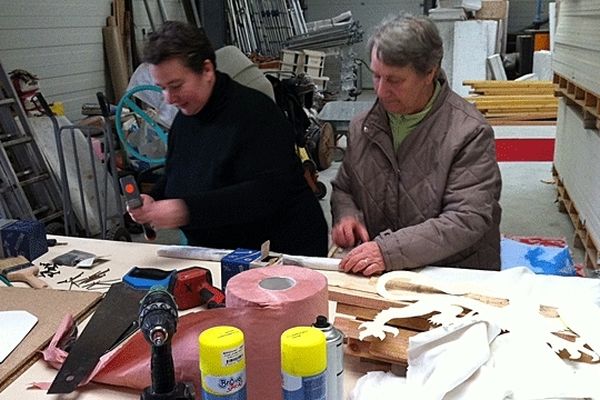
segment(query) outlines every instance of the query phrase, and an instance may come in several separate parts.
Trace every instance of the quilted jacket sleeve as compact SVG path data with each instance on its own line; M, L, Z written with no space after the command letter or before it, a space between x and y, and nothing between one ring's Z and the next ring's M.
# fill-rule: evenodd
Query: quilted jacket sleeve
M387 270L407 269L430 265L443 260L461 259L469 257L469 252L475 252L471 248L491 229L500 222L493 217L498 208L501 185L501 178L495 155L495 145L493 131L489 125L480 125L477 129L465 138L461 148L457 149L448 175L447 183L442 202L442 210L439 216L393 232L389 230L383 232L374 239L382 250Z
M350 173L350 166L342 163L335 178L331 183L333 188L331 199L331 208L333 220L331 225L335 226L343 217L354 216L360 221L364 223L363 215L353 199L352 195ZM345 158L351 159L351 153L353 145L351 147L352 137L357 135L360 131L360 123L354 119L350 125L347 137L347 144Z

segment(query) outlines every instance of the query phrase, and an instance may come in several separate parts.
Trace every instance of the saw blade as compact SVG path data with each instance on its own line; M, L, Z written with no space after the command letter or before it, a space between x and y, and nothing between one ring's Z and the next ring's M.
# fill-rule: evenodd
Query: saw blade
M110 349L137 320L140 302L147 290L137 290L122 282L112 285L109 290L78 339L74 343L66 359L49 389L48 394L61 394L70 393L75 390L80 383L86 379L96 366L101 356Z

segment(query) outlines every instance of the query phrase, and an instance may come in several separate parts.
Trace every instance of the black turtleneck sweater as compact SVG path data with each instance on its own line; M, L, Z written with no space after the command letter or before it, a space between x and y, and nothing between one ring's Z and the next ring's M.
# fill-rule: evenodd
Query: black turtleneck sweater
M156 200L178 198L184 200L188 207L190 218L189 225L181 227L191 245L230 249L241 248L259 249L264 240L270 240L273 251L299 255L325 256L327 252L327 227L320 205L304 179L302 166L295 152L292 127L274 102L266 95L237 83L225 74L217 72L215 86L209 100L200 112L189 117L179 112L172 125L168 139L165 177L154 189L152 195Z

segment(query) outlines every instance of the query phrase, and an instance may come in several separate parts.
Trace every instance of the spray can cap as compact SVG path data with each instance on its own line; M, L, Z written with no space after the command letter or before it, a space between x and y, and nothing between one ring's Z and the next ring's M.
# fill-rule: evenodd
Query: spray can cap
M316 321L313 325L314 327L319 328L327 328L331 326L331 325L328 321L327 317L322 315L318 315L320 316L317 316Z

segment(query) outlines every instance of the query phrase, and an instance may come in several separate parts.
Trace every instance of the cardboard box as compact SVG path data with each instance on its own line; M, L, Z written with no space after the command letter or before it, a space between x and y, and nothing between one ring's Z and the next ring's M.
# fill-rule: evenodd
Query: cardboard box
M0 219L0 236L2 243L2 247L3 257L15 257L21 255L28 259L27 260L32 261L48 251L46 236L46 232L44 224L38 221L24 220L20 220Z
M281 255L272 253L269 252L269 240L261 245L261 250L254 250L239 248L228 254L221 259L221 288L224 290L229 279L241 272L254 268L263 267L276 264L281 262Z

